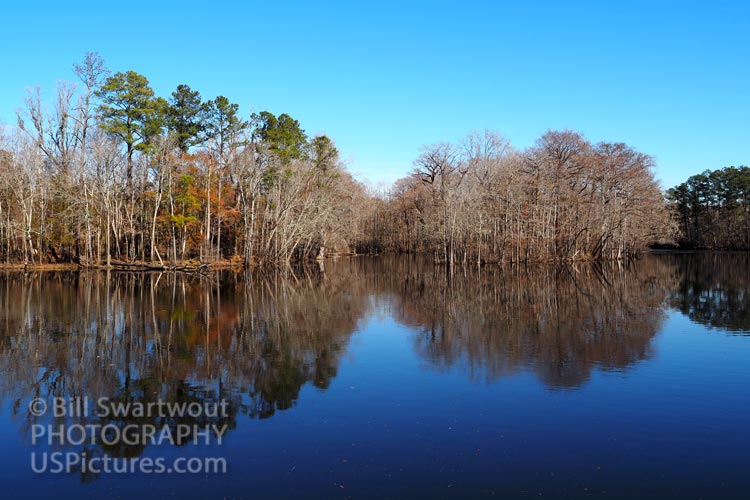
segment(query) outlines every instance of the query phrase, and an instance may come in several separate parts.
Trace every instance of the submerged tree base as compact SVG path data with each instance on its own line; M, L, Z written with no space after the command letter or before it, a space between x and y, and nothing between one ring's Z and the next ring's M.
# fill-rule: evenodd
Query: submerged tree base
M64 271L87 270L107 270L141 272L156 271L204 272L209 270L230 269L242 269L242 265L238 266L235 262L225 260L208 263L204 262L187 261L175 263L144 262L138 261L132 262L112 260L109 266L105 263L86 264L82 263L0 263L0 270L15 271Z
M343 257L384 257L396 255L406 255L430 261L426 252L396 252L366 253L334 251L312 259L277 263L273 265L254 262L248 265L238 256L228 259L206 262L195 260L187 260L174 263L143 261L127 261L116 259L111 260L109 266L105 263L86 263L83 259L76 263L72 262L56 263L52 262L42 263L0 263L0 270L11 271L64 271L87 270L104 270L133 272L170 271L192 273L200 273L215 270L271 270L279 267L320 264ZM570 264L627 262L635 260L645 254L665 252L665 250L648 250L640 252L625 252L617 254L596 256L581 254L556 258L536 258L530 257L521 259L507 258L499 258L479 259L475 256L447 259L441 256L434 256L431 260L434 266L451 267L463 267L512 266L518 265L529 266L566 265Z

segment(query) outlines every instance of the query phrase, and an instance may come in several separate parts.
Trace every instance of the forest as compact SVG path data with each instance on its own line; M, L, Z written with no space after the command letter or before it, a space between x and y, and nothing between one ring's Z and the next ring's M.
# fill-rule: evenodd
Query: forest
M397 182L391 195L376 211L374 227L366 233L373 236L373 243L389 250L432 254L436 261L451 263L528 262L620 259L632 256L654 243L670 243L676 231L659 185L652 174L653 158L622 143L590 143L579 132L567 131L547 131L532 147L522 151L514 150L509 142L494 132L473 133L458 144L443 143L423 148L412 175Z
M146 77L134 71L110 72L99 54L89 52L81 63L73 65L74 82L61 82L50 100L43 97L42 89L32 87L18 113L18 125L0 136L0 262L6 264L72 263L85 267L142 266L165 269L188 265L276 266L323 257L326 253L418 253L444 264L460 264L625 259L652 245L682 242L713 247L748 246L747 204L729 192L725 180L690 181L665 195L653 175L654 158L622 143L590 143L582 134L569 130L545 132L530 149L518 150L495 131L474 132L456 144L440 143L423 147L410 174L380 193L356 180L347 170L332 139L325 135L309 136L292 116L264 111L243 116L238 105L223 95L206 100L199 92L181 83L168 97L157 96ZM716 218L732 212L732 224L710 231Z
M332 140L325 136L307 137L297 120L286 114L277 115L264 111L243 119L238 106L222 95L208 101L187 85L180 85L166 98L156 96L146 77L134 71L110 73L99 55L89 52L82 63L74 66L77 83L60 83L50 106L44 102L39 88L31 89L18 116L18 128L5 136L0 155L0 238L2 262L73 262L86 266L133 262L152 262L163 266L189 260L215 262L229 259L255 265L292 261L319 252L323 242L346 247L342 234L356 238L353 207L361 205L362 189L343 168Z
M668 195L680 228L679 237L680 247L699 249L726 250L743 250L750 249L750 168L743 166L737 167L732 166L717 170L708 171L692 176L685 182L669 190Z

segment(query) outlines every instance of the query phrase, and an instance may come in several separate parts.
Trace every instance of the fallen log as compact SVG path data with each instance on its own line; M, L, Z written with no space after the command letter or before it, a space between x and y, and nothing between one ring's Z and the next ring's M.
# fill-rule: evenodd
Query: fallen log
M117 260L111 260L109 267L105 264L89 264L81 267L100 269L105 269L121 271L141 272L156 271L170 271L190 273L205 273L210 271L211 267L210 263L182 264L171 265L136 261L132 262Z

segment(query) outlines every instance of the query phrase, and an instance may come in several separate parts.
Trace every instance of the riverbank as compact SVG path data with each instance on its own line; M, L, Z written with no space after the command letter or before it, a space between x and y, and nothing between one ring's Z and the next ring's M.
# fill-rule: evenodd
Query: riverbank
M63 271L96 270L130 271L134 272L167 271L197 272L211 270L234 269L242 269L244 264L240 261L226 259L208 263L191 260L174 263L168 263L137 261L132 262L122 261L112 261L110 265L102 264L95 264L87 265L72 263L40 263L36 264L12 263L0 263L0 271Z

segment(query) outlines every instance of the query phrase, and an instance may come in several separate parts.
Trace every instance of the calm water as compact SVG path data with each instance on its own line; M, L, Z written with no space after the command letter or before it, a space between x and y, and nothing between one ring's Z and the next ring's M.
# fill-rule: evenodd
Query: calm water
M0 275L0 480L5 498L486 498L750 498L750 295L750 256L735 254L651 256L627 267L458 271L453 276L415 259L346 258L293 276L245 277L225 273L204 277L164 274L49 273ZM109 422L174 427L175 420L68 415L66 419L32 415L28 404L37 397L52 405L54 397L105 397L115 401L228 402L229 412L211 421L229 426L222 443L104 444L32 444L33 425ZM98 474L78 470L65 474L33 473L30 454L57 451L135 458L225 457L227 474Z

